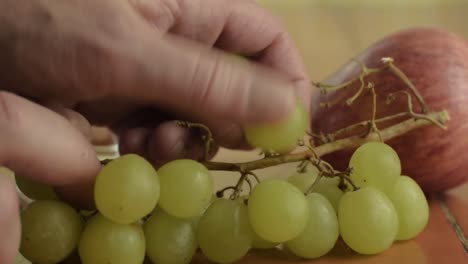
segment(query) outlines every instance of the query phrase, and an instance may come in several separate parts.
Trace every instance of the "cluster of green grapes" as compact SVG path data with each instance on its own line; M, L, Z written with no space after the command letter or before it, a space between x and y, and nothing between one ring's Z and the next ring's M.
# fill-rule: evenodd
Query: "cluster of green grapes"
M410 177L401 175L401 165L398 155L389 145L379 142L369 142L358 148L352 156L349 165L353 169L350 177L358 188L340 188L340 178L322 178L314 185L319 173L315 166L303 172L298 172L288 177L286 181L280 180L267 180L255 186L249 198L247 209L250 222L254 235L252 248L267 248L281 246L294 255L307 259L314 259L325 255L333 249L340 236L347 246L356 252L367 255L380 253L388 249L396 241L408 240L416 237L426 226L429 216L429 207L424 193L415 181Z
M51 189L33 187L23 179L17 178L18 185L24 193L36 199L21 213L22 233L20 252L33 263L59 263L77 251L82 264L131 264L142 263L146 258L155 263L190 263L198 249L211 261L218 263L232 263L241 259L252 249L282 248L302 258L313 259L326 255L335 245L339 237L353 250L362 254L375 254L385 251L396 241L414 238L422 231L428 220L428 206L425 196L419 187L411 178L401 175L400 161L394 150L384 143L372 142L363 145L357 149L350 160L351 178L359 188L340 188L340 178L322 178L309 190L318 177L318 170L313 166L292 175L285 180L269 179L256 184L248 196L215 197L212 176L207 168L197 161L185 159L171 161L157 170L142 157L132 154L122 156L108 163L97 176L95 183L95 203L98 211L88 213L86 220L74 209L65 203L58 200Z
M215 196L213 178L210 172L202 163L187 159L171 161L156 170L148 161L138 155L128 154L111 161L104 166L97 176L94 185L94 200L97 210L85 215L59 200L51 188L31 183L17 176L17 183L23 193L35 200L21 213L22 229L20 252L33 263L50 264L59 263L76 251L82 264L133 264L142 263L147 259L154 263L175 264L190 263L198 249L211 261L217 263L233 263L243 258L251 249L284 248L289 252L305 259L319 258L331 251L340 236L351 249L362 254L375 254L385 251L396 241L414 238L423 230L428 220L428 204L423 192L413 179L401 175L401 165L397 153L385 143L369 142L359 147L354 153L349 164L352 171L346 180L354 182L346 186L340 177L322 178L318 169L310 164L284 180L270 179L259 182L247 195L241 195L238 189L228 198ZM297 108L290 119L278 124L257 126L246 129L246 138L252 145L277 152L284 152L294 146L307 127L307 116L303 108Z

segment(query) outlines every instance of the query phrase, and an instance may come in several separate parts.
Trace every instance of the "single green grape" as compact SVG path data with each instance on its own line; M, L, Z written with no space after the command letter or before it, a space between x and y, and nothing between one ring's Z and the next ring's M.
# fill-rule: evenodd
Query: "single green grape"
M62 202L53 200L33 201L21 214L21 238L20 253L26 258L33 263L50 264L58 263L65 259L76 249L82 229L82 225L79 214L73 208Z
M339 181L338 177L332 178L322 177L318 183L313 187L312 192L319 193L323 195L330 201L334 208L336 213L338 211L338 207L343 191L338 187ZM307 192L312 185L316 180L318 176L319 172L316 167L312 166L304 172L296 172L286 180L295 186L304 193Z
M131 224L120 224L112 221L100 214L97 214L88 221L83 232L79 243L78 252L83 264L105 264L109 263L116 264L142 264L145 258L145 237L141 226L137 223Z
M159 206L169 214L181 218L190 218L200 214L209 204L212 198L214 190L214 182L212 176L206 167L202 164L196 161L187 159L181 159L169 162L164 165L158 170L161 186L161 193Z
M58 200L58 197L53 188L53 187L46 184L37 182L20 176L15 177L18 188L24 195L33 200Z
M343 239L348 246L355 251L362 254L375 254L380 253L388 249L393 243L396 237L398 230L398 219L396 211L390 199L381 191L373 187L368 186L353 192L346 192L341 198L338 215L340 232Z
M287 181L292 184L296 187L303 193L305 193L315 181L317 179L319 172L317 168L313 166L311 166L304 172L297 172L293 174L287 178Z
M300 234L300 235L285 243L285 245L289 251L298 256L303 258L312 259L320 257L328 253L334 246L339 236L339 228L337 216L330 202L323 196L317 193L311 193L307 195L307 200L310 211L310 216L307 224L304 230Z
M150 260L155 263L176 264L181 264L190 263L197 248L197 243L195 233L195 229L191 220L189 219L181 219L170 215L160 209L145 222L144 226L144 230L146 241L146 253Z
M340 201L343 194L343 191L338 187L339 179L333 178L322 178L318 183L313 189L312 192L321 194L322 195L331 203L336 213L337 211L338 213L339 205Z
M307 112L303 105L298 104L288 119L275 123L250 125L244 128L245 136L248 143L255 147L257 147L266 151L271 151L280 153L283 152L288 151L296 146L299 140L302 140L308 128L309 120Z
M278 243L268 241L264 239L259 236L254 232L253 242L252 244L252 248L259 249L269 249L274 248L279 245L278 244Z
M250 196L248 204L249 217L253 230L262 238L270 242L281 243L289 240L299 235L305 227L307 223L309 215L309 209L305 196L300 190L290 183L286 181L275 179L269 179L263 181L255 186Z
M99 173L95 181L94 193L97 208L102 215L117 223L126 224L134 223L151 212L157 204L160 194L160 185L158 176L156 171L150 163L140 156L133 154L129 154L120 157L108 163Z
M351 177L359 187L372 186L386 192L390 190L401 173L401 165L400 160L396 152L387 144L379 142L369 142L359 147L352 155L349 165L352 169Z
M246 206L241 199L236 200L218 199L210 205L200 220L196 235L199 246L204 255L211 261L218 263L232 263L237 261L246 255L252 245L254 234L249 222L248 215L248 211Z
M6 167L0 166L0 174L3 175L7 176L9 179L14 180L15 180L15 173L13 171Z
M396 182L392 190L389 194L389 196L396 210L399 221L399 230L396 239L399 240L406 240L414 238L424 229L428 222L429 216L429 208L427 200L423 192L417 183L411 178L407 176L401 176Z

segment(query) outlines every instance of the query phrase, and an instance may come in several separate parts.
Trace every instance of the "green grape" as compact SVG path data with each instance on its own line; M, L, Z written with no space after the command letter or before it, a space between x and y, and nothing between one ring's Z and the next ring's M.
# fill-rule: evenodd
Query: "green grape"
M196 229L201 218L209 207L217 198L217 197L214 193L211 197L210 201L206 207L198 214L190 218L190 222L191 221L194 228Z
M96 179L94 188L95 200L97 208L101 214L115 222L123 224L128 224L136 222L143 217L149 214L156 207L160 193L160 185L158 175L152 165L142 157L132 154L128 154L120 157L108 163L99 173Z
M322 177L321 179L321 183L326 184L330 184L336 186L338 186L340 182L340 178L338 177L332 177L334 178L326 177Z
M9 168L0 166L0 174L3 175L7 176L9 179L14 180L15 178L15 173L11 170Z
M362 254L376 254L384 251L392 245L396 237L398 230L398 219L396 211L390 199L381 191L373 187L365 187L356 191L345 193L341 198L338 215L340 232L343 239L347 245L355 251Z
M58 263L66 258L76 249L82 229L82 225L79 214L72 208L66 204L59 201L51 200L33 201L21 214L21 240L20 253L30 261L34 263L49 264Z
M284 152L289 150L297 145L298 140L302 140L309 125L307 110L300 104L298 104L290 117L286 120L280 122L267 124L257 124L249 126L244 129L245 135L247 140L252 146L260 148L267 151Z
M33 200L58 200L58 198L52 186L30 180L24 177L16 176L16 183L19 189L24 195Z
M411 178L407 176L400 176L389 195L389 197L393 203L397 213L399 221L399 230L396 239L399 240L407 240L415 237L424 229L428 222L429 214L429 207L425 195L417 183Z
M401 167L400 160L396 152L387 144L378 142L369 142L359 147L352 155L349 165L353 170L351 176L351 177L359 187L371 186L377 188L385 192L389 191L401 173Z
M339 178L330 178L322 177L318 183L313 187L312 192L320 193L326 197L330 201L334 208L336 213L337 212L340 199L344 192L338 187L339 182ZM304 193L310 188L317 178L319 172L316 167L309 167L306 172L298 172L290 176L287 180L289 182L295 186Z
M254 234L249 222L247 209L242 199L235 200L217 199L207 210L200 220L196 235L199 246L204 255L210 260L217 263L232 263L237 261L247 254L252 245Z
M309 168L304 172L297 172L293 174L287 178L287 181L292 184L296 187L303 193L305 193L315 181L316 180L319 173L318 169L313 166Z
M102 264L106 263L119 264L142 264L145 258L145 237L141 226L137 223L131 224L120 224L112 221L100 214L97 214L87 222L79 243L78 252L83 264Z
M337 211L338 213L339 203L341 198L343 194L343 191L338 187L339 179L331 178L322 178L318 183L312 190L314 193L318 193L324 196L332 205L336 213Z
M274 248L279 244L277 243L271 242L264 239L259 236L254 232L253 242L252 244L252 248L259 249L269 249Z
M144 226L144 230L146 241L146 253L153 263L178 264L190 263L197 248L195 230L190 219L181 219L170 215L160 209L145 222Z
M307 223L309 215L309 208L305 196L298 188L286 181L274 179L269 179L257 184L254 188L250 196L248 206L250 222L255 232L262 238L268 241L277 243L281 243L291 239L299 235L305 227Z
M214 189L214 184L212 176L206 167L197 161L186 159L180 159L168 163L164 165L158 170L161 186L161 193L159 206L169 214L181 218L189 218L200 214L209 204L212 198Z
M339 236L339 228L337 216L330 202L325 197L320 194L312 193L307 196L307 200L310 211L310 216L307 225L300 235L291 240L286 242L285 245L290 252L300 257L311 259L320 257L328 253L334 246Z

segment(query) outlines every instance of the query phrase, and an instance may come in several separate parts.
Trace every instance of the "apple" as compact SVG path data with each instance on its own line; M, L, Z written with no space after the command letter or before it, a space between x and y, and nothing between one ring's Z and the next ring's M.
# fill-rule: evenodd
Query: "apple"
M394 59L394 64L405 73L421 94L430 111L448 110L450 117L447 131L433 125L420 128L386 142L396 150L402 162L402 173L413 178L426 193L443 191L460 185L468 180L468 41L454 33L434 28L412 28L392 34L373 44L355 57L369 67L383 67L382 57L390 57ZM312 129L314 133L329 133L346 126L371 118L372 108L372 95L369 89L349 107L344 102L330 107L320 107L319 103L343 97L348 99L356 92L360 85L357 81L348 88L325 94L315 93L311 109ZM373 83L377 94L377 118L407 110L407 97L400 96L391 104L386 104L387 95L393 92L407 89L404 83L388 70L366 77L364 81ZM337 85L353 78L361 71L361 65L351 60L322 83ZM347 168L353 149L348 149L327 155L322 158L340 169ZM420 111L417 102L413 97L414 111ZM380 124L379 130L385 127L394 123Z

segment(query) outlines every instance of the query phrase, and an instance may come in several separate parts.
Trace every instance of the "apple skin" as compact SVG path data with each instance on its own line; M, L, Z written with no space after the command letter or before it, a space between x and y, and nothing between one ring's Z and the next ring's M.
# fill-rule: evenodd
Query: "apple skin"
M460 185L468 180L468 41L455 34L436 28L413 28L394 33L375 43L355 57L369 67L382 67L382 57L393 57L395 65L403 71L419 91L431 111L449 110L451 120L447 123L448 130L443 130L435 126L429 126L417 129L386 142L396 150L402 162L402 174L412 176L426 193L443 191ZM349 97L355 93L359 86L359 81L346 89L321 95L315 92L311 109L312 129L314 133L328 133L357 122L371 119L372 96L369 90L349 107L343 103L327 108L319 107L319 103L343 96ZM389 71L369 76L364 80L374 83L377 95L377 118L407 110L406 96L398 96L396 101L389 105L384 102L388 94L400 90L405 90L406 86ZM356 62L350 61L327 79L324 83L336 85L352 78L358 74L361 68ZM353 149L330 154L322 157L338 169L346 169ZM414 111L420 111L417 102L413 99ZM381 129L389 124L378 127Z

